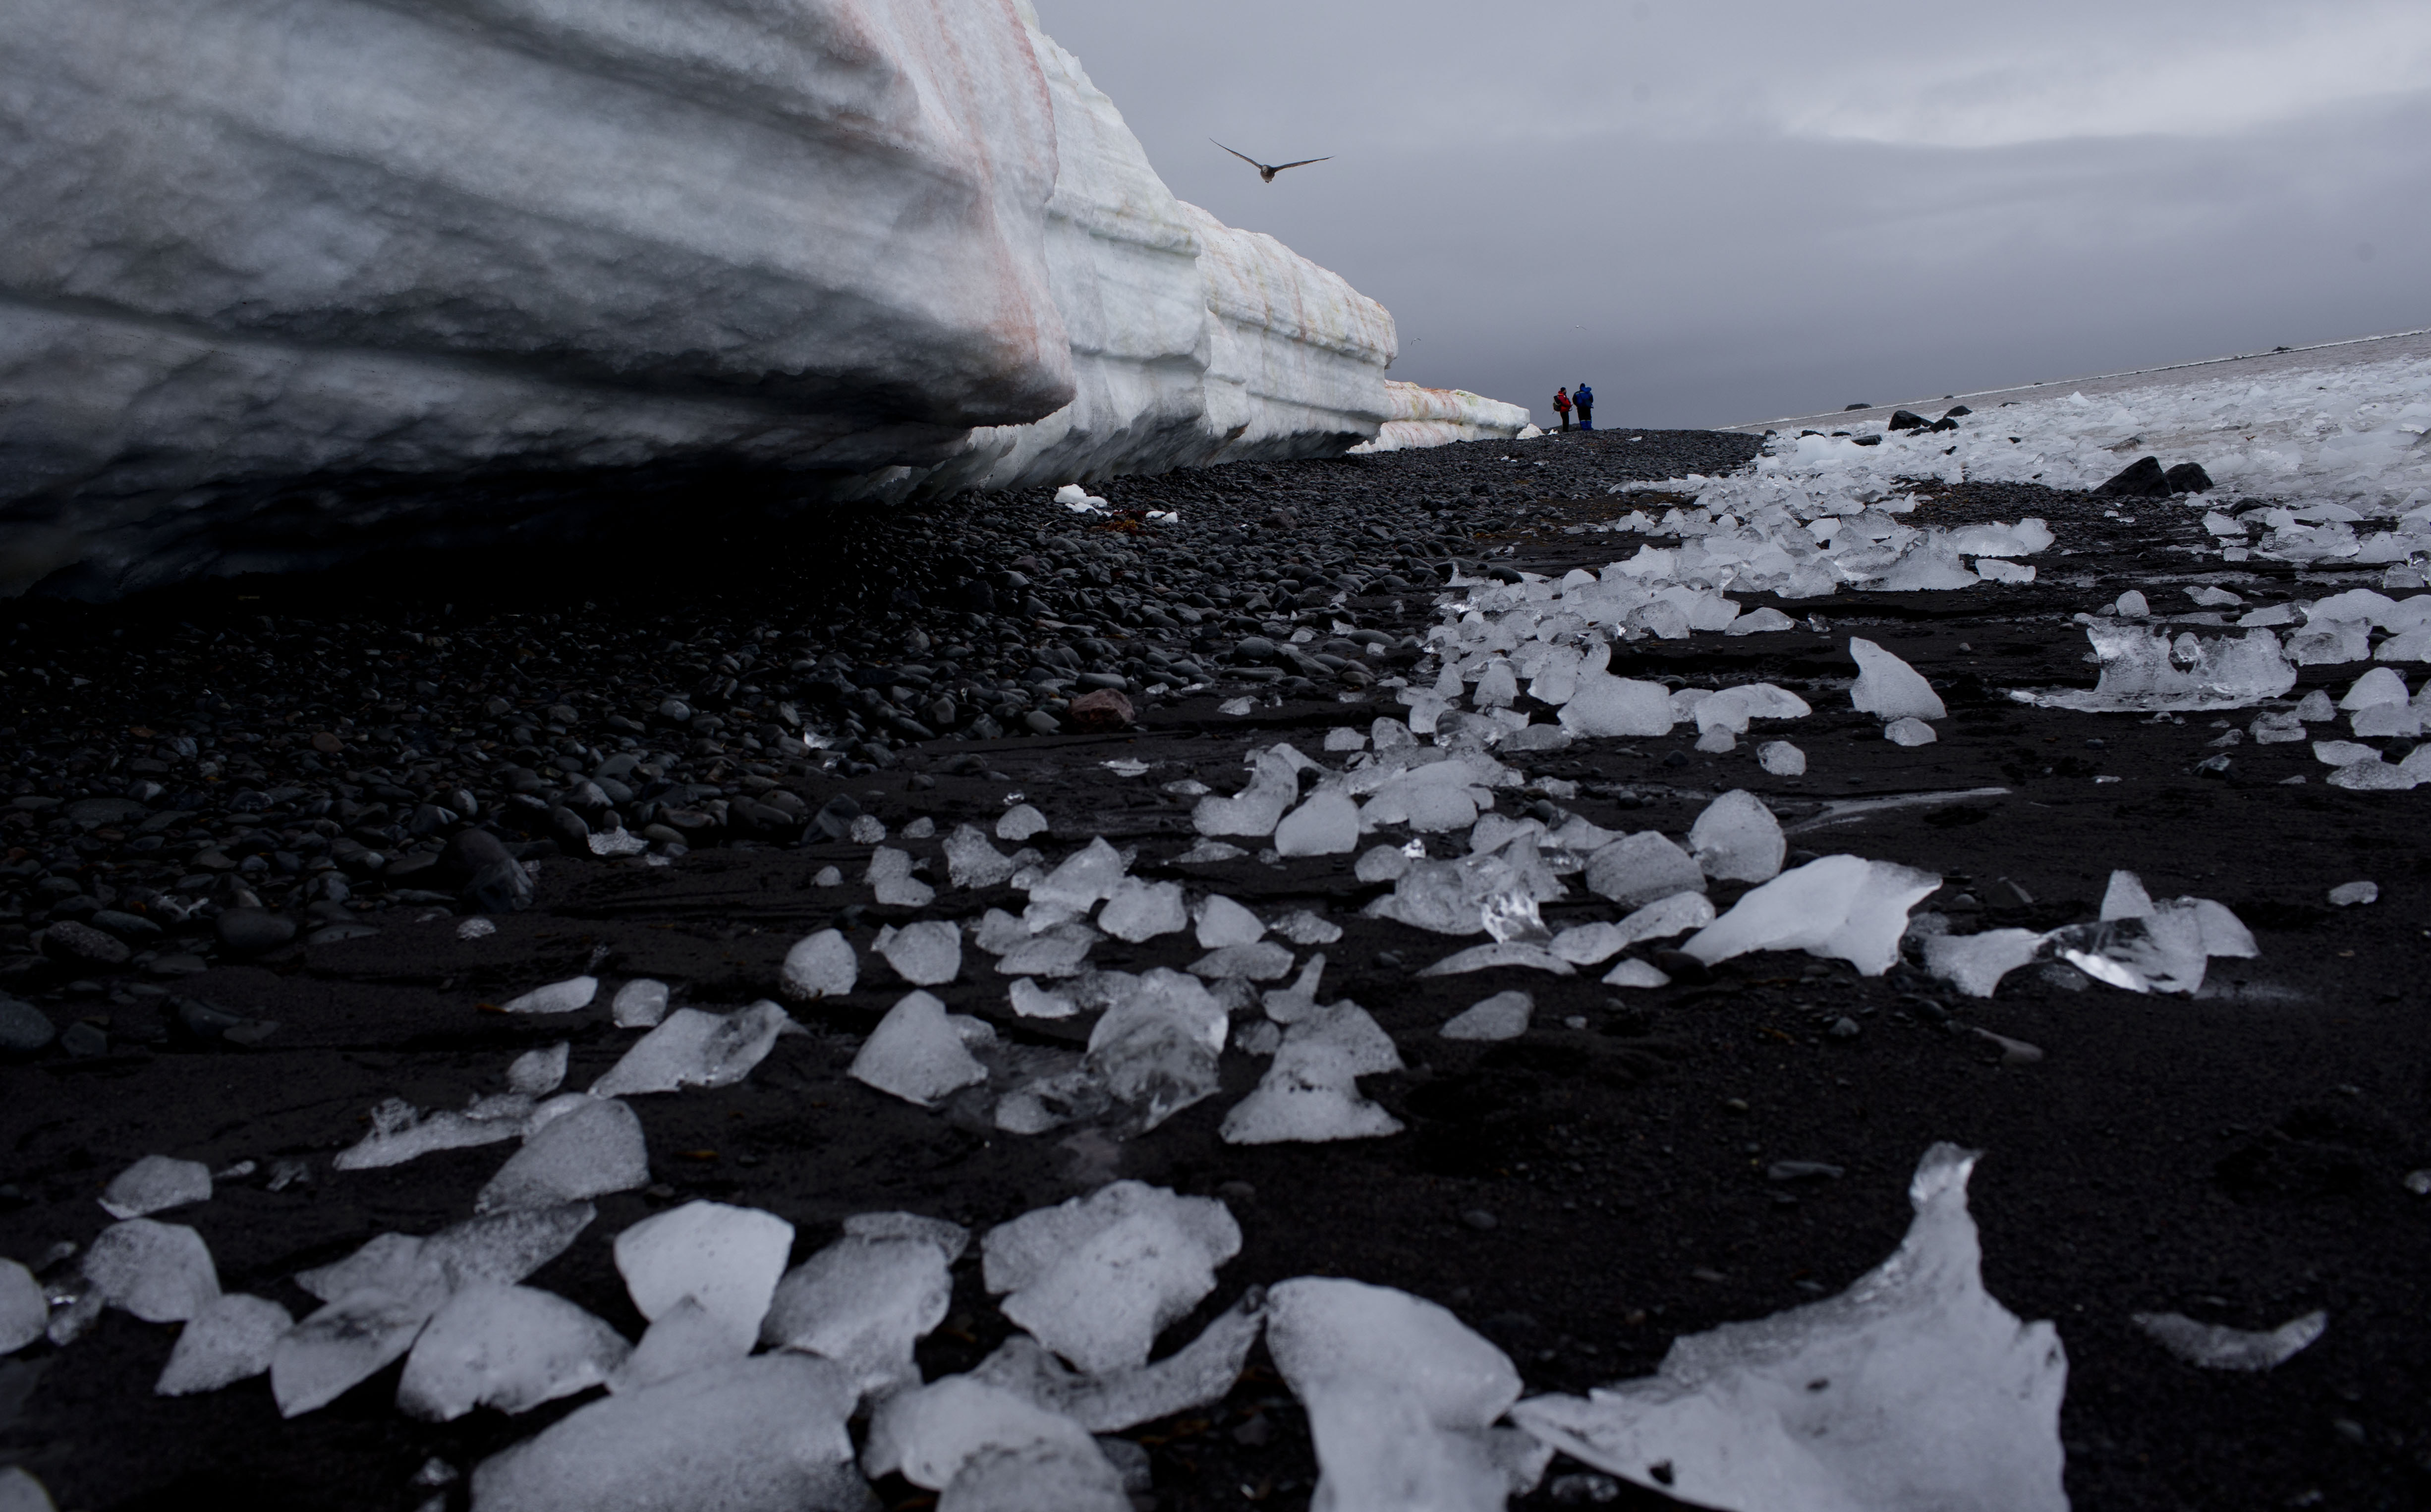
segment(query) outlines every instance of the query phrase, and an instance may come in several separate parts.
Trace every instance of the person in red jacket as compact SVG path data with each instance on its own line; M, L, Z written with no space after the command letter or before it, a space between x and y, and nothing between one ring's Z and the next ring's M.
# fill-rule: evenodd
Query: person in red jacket
M1558 390L1552 402L1560 421L1559 429L1566 431L1570 429L1571 400L1567 389Z

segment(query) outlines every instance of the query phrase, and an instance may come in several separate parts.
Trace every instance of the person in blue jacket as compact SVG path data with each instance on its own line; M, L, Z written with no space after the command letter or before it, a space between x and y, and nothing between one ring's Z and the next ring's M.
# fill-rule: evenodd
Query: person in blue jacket
M1592 390L1583 381L1571 393L1571 401L1577 412L1580 428L1584 431L1593 431L1591 413L1594 398Z

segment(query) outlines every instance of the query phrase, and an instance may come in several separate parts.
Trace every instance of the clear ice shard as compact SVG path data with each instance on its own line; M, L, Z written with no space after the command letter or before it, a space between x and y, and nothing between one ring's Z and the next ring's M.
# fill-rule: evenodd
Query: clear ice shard
M143 1157L113 1179L101 1194L100 1205L115 1218L132 1218L187 1204L210 1201L213 1192L210 1168L201 1163L155 1154Z
M612 1015L615 1026L648 1028L657 1026L667 1014L670 988L666 983L653 979L635 979L625 983L617 992L612 1005Z
M927 907L934 899L934 889L913 876L914 859L910 853L894 848L880 847L873 852L866 876L875 901L882 905L919 908Z
M873 1414L861 1468L873 1478L897 1472L915 1486L947 1490L975 1459L1044 1448L1075 1456L1095 1455L1105 1463L1088 1431L1069 1418L1008 1388L969 1374L953 1376L889 1397ZM1059 1487L1056 1500L1011 1504L1006 1512L1027 1505L1040 1512L1064 1512L1069 1488ZM1120 1512L1120 1478L1106 1465L1117 1500L1109 1512ZM1106 1504L1083 1501L1072 1512Z
M878 1025L853 1060L847 1074L865 1084L921 1106L934 1106L951 1092L985 1080L987 1071L969 1052L958 1032L948 1020L944 1002L925 991L915 991L901 999Z
M1029 889L1030 902L1068 910L1074 916L1084 913L1113 895L1124 878L1127 865L1122 855L1101 836L1097 836Z
M1708 878L1762 883L1778 874L1787 847L1777 819L1760 798L1741 789L1721 794L1699 815L1688 834L1689 852Z
M589 1091L595 1099L674 1091L687 1087L721 1087L741 1082L770 1052L780 1034L803 1033L780 1004L764 1000L730 1014L718 1015L693 1008L678 1009L630 1049Z
M2321 1338L2326 1327L2326 1312L2314 1311L2269 1331L2244 1331L2198 1321L2176 1313L2136 1313L2131 1318L2138 1327L2185 1363L2204 1369L2242 1371L2265 1371L2275 1368Z
M80 1263L85 1279L107 1304L125 1310L148 1322L183 1322L196 1316L221 1294L216 1269L207 1244L193 1229L143 1218L118 1221L104 1229L85 1251Z
M1110 1460L1105 1448L1093 1440L1084 1445L1075 1442L1035 1442L1016 1448L988 1447L969 1455L937 1501L938 1512L1027 1512L1032 1508L1054 1508L1058 1512L1133 1512L1123 1474Z
M1718 916L1709 898L1701 890L1675 893L1641 906L1622 919L1618 925L1623 948L1649 940L1668 938L1710 925Z
M503 1012L519 1015L549 1015L575 1012L588 1007L596 995L598 982L595 977L584 975L541 986L510 1000L500 1006Z
M1269 940L1249 944L1216 948L1190 965L1191 973L1211 980L1233 978L1255 982L1277 980L1290 973L1294 957L1290 948Z
M174 1396L213 1391L268 1371L277 1343L293 1328L293 1320L286 1308L272 1301L239 1293L220 1295L187 1321L155 1387L156 1395Z
M596 1196L640 1188L649 1181L646 1152L641 1123L629 1106L612 1099L593 1100L540 1128L476 1196L476 1213L554 1207Z
M414 1289L398 1291L370 1289L346 1293L298 1322L274 1348L270 1369L274 1398L283 1417L292 1418L321 1407L407 1353L429 1319L449 1295L444 1280L426 1275Z
M1618 925L1607 922L1596 922L1566 929L1552 938L1550 945L1552 953L1576 966L1592 966L1608 959L1631 943Z
M1903 717L1936 721L1947 717L1946 706L1925 679L1904 661L1867 639L1852 637L1847 647L1861 670L1851 690L1854 708L1890 722Z
M2295 684L2296 673L2269 629L2255 629L2240 636L2198 637L2187 631L2172 640L2164 628L2095 621L2085 628L2102 666L2094 690L2071 689L2019 695L2025 702L2083 712L2191 712L2245 708L2286 694Z
M1593 893L1632 908L1682 891L1703 891L1706 875L1692 857L1657 831L1637 832L1597 850L1587 861L1585 883Z
M2371 881L2357 881L2339 884L2328 890L2327 900L2334 906L2342 908L2373 903L2379 899L2378 883Z
M484 1285L459 1291L436 1312L412 1346L398 1387L397 1404L409 1416L429 1421L450 1421L484 1405L512 1415L604 1383L630 1352L627 1342L604 1321L561 1297L533 1287Z
M1601 980L1604 985L1639 988L1655 988L1669 984L1671 978L1650 963L1633 958L1625 958Z
M1271 1287L1267 1301L1267 1345L1278 1369L1308 1412L1321 1475L1312 1506L1333 1509L1409 1509L1413 1512L1500 1512L1515 1490L1507 1432L1491 1428L1518 1397L1521 1380L1506 1354L1437 1304L1392 1289L1332 1278L1299 1278Z
M761 1330L762 1341L771 1346L818 1354L838 1364L859 1390L873 1399L920 1384L920 1373L914 1358L914 1345L945 1319L951 1299L950 1256L934 1243L918 1237L872 1237L847 1235L788 1271L778 1285Z
M1016 802L1000 816L995 828L997 838L1017 844L1021 844L1048 830L1049 826L1043 814L1031 804Z
M859 960L848 941L835 929L816 932L795 944L786 954L781 970L782 988L788 997L807 1000L850 994L858 981Z
M1265 936L1266 927L1251 911L1231 899L1219 894L1210 894L1201 903L1196 918L1196 939L1203 949L1214 949L1231 946L1252 944Z
M478 1512L854 1512L870 1504L868 1489L854 1467L847 1422L858 1394L834 1364L804 1353L776 1352L696 1370L584 1405L540 1434L480 1463L471 1477L471 1507Z
M1094 1375L1145 1365L1156 1336L1214 1290L1214 1270L1240 1251L1240 1230L1224 1204L1213 1199L1186 1198L1133 1181L1119 1181L1085 1197L1034 1211L990 1230L981 1242L986 1290L1002 1296L1005 1315L1081 1370Z
M958 926L947 920L921 920L897 928L890 926L882 930L873 947L905 981L918 986L931 986L952 982L961 973L962 937Z
M2066 1354L2051 1323L2022 1323L1982 1289L1978 1232L1965 1203L1973 1153L1939 1144L1925 1154L1909 1191L1918 1215L1897 1252L1837 1297L1769 1317L1676 1339L1655 1376L1593 1391L1586 1399L1548 1395L1518 1403L1512 1417L1531 1433L1587 1464L1672 1498L1743 1512L1914 1512L1962 1507L1973 1512L2067 1512L2058 1417L2066 1384Z
M1226 1143L1244 1145L1383 1137L1400 1132L1402 1126L1384 1110L1363 1096L1355 1084L1357 1076L1400 1070L1403 1065L1391 1038L1363 1009L1347 1000L1322 1008L1312 1007L1289 1025L1258 1088L1228 1112L1219 1134Z
M1430 965L1417 974L1421 977L1455 975L1502 967L1517 967L1545 970L1560 976L1575 975L1575 968L1545 945L1514 940L1499 941L1468 948Z
M742 1353L757 1336L791 1252L795 1232L793 1224L765 1211L696 1200L644 1219L618 1235L612 1248L614 1262L638 1313L654 1322L685 1300L698 1305Z
M49 1320L49 1303L44 1288L23 1264L0 1257L0 1355L7 1355L45 1336Z
M1774 740L1758 747L1757 757L1760 767L1770 776L1802 776L1806 769L1806 759L1802 750L1787 741Z
M1892 743L1908 748L1935 743L1937 739L1937 731L1929 724L1912 717L1903 717L1889 722L1885 728L1885 736Z
M1183 891L1179 882L1154 882L1125 877L1098 916L1098 927L1110 935L1133 944L1185 929L1189 923Z
M1806 864L1748 892L1725 915L1689 939L1682 949L1707 966L1754 950L1802 949L1815 956L1846 960L1866 975L1880 976L1896 964L1910 908L1940 886L1939 877L1899 865L1837 854Z
M1276 922L1273 930L1297 945L1305 946L1331 944L1341 940L1343 931L1312 909L1302 908L1289 913Z
M1043 1408L1067 1417L1093 1434L1109 1434L1219 1402L1238 1381L1249 1351L1263 1330L1265 1293L1256 1287L1209 1323L1196 1340L1167 1357L1141 1367L1092 1376L1072 1371L1030 1336L1017 1333L970 1373L972 1378L1011 1392Z
M1193 813L1193 825L1201 835L1264 837L1271 835L1283 815L1298 798L1298 755L1286 745L1255 755L1251 781L1238 794L1229 797L1210 796L1200 798Z
M1078 1005L1068 994L1047 991L1030 978L1019 978L1013 983L1009 991L1010 1005L1019 1016L1051 1019L1072 1017L1080 1012Z
M1443 1037L1458 1040L1496 1041L1517 1038L1525 1033L1529 1026L1534 1005L1532 996L1523 991L1506 991L1481 1000L1444 1023L1438 1032Z
M1076 922L1057 925L1014 944L999 957L996 970L1006 976L1031 976L1057 979L1078 975L1099 935L1089 926Z
M1668 691L1659 683L1612 677L1591 656L1589 664L1580 671L1570 698L1564 704L1559 717L1561 726L1574 735L1588 738L1654 736L1668 733L1676 722Z
M561 1041L555 1045L522 1053L511 1065L507 1075L512 1094L532 1099L545 1098L556 1091L565 1079L571 1043Z
M951 884L957 888L977 889L992 888L1005 883L1016 867L1013 861L996 849L981 831L967 823L957 826L942 846Z
M1191 977L1161 967L1132 980L1109 972L1108 979L1123 983L1090 1033L1085 1067L1111 1096L1132 1106L1148 1129L1213 1094L1219 1085L1217 1061L1228 1033L1227 1013L1204 986ZM1232 950L1255 949L1259 947L1227 947Z
M2004 975L2039 958L2044 936L2024 929L2000 929L1969 935L1943 934L1926 938L1923 947L1927 968L1934 976L1948 982L1969 997L1990 998Z
M1285 816L1273 832L1275 848L1284 857L1347 854L1355 849L1362 826L1357 802L1341 792L1321 791L1315 794Z
M691 1371L735 1361L748 1354L753 1339L736 1342L725 1325L709 1314L695 1298L687 1295L652 1319L640 1341L605 1384L612 1392L624 1393L646 1387Z

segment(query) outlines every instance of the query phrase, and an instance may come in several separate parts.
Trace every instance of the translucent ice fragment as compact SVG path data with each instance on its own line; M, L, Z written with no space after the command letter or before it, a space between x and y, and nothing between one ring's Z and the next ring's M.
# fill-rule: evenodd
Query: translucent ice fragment
M1030 978L1019 978L1013 983L1009 992L1010 1004L1019 1016L1049 1019L1070 1017L1080 1011L1070 995L1047 991Z
M850 994L858 981L859 960L851 946L838 931L830 929L817 932L796 943L788 951L781 968L781 983L787 996L803 1001Z
M1330 753L1350 752L1365 749L1368 743L1368 736L1353 727L1335 727L1328 731L1325 737L1323 748Z
M1655 988L1669 984L1671 978L1648 962L1633 958L1625 958L1601 979L1604 985L1638 988Z
M1122 1181L1054 1207L1038 1209L989 1231L982 1242L986 1289L1004 1297L1003 1313L1081 1369L1095 1374L1143 1365L1155 1336L1214 1289L1214 1269L1239 1252L1240 1231L1227 1209L1213 1199L1186 1198L1133 1181Z
M1991 998L2002 977L2037 958L2043 936L2022 929L2002 929L1967 935L1936 935L1924 940L1926 967L1936 977L1948 982L1967 996Z
M2303 724L2292 712L2266 712L2257 715L2250 727L2249 735L2256 744L2281 744L2301 742L2306 738Z
M277 1341L289 1332L294 1322L285 1306L246 1294L225 1294L213 1300L187 1322L155 1387L157 1395L173 1396L213 1391L268 1371Z
M1785 873L1744 895L1729 912L1687 941L1683 949L1708 965L1756 949L1802 949L1813 955L1847 960L1866 975L1882 975L1896 963L1910 907L1940 886L1940 878L1904 866L1843 855L1823 858Z
M1021 844L1048 830L1048 822L1041 812L1029 803L1017 803L1006 811L999 818L996 828L997 838L1017 844Z
M612 1392L629 1393L692 1371L735 1361L748 1353L753 1340L735 1341L726 1325L711 1316L695 1298L687 1294L652 1319L639 1343L605 1383Z
M644 1136L638 1118L624 1102L605 1098L589 1101L541 1128L505 1165L475 1199L477 1213L551 1207L596 1196L639 1188L650 1180Z
M210 1169L205 1164L155 1154L143 1157L113 1179L102 1193L100 1203L113 1218L126 1219L211 1199L213 1187Z
M1239 1380L1249 1351L1263 1330L1265 1294L1254 1289L1208 1324L1196 1340L1164 1359L1134 1369L1090 1376L1073 1372L1028 1335L1016 1334L971 1372L971 1378L1012 1392L1035 1404L1071 1419L1093 1434L1110 1434L1220 1401Z
M56 1512L55 1504L41 1481L21 1467L11 1466L0 1470L0 1512Z
M897 929L890 926L880 933L873 948L908 982L923 987L949 983L960 973L962 951L961 931L954 923L941 920L920 920Z
M616 1236L613 1258L637 1311L655 1321L686 1299L696 1302L742 1352L756 1336L790 1254L795 1230L791 1223L764 1211L696 1200L642 1220Z
M2319 1339L2326 1329L2326 1312L2317 1311L2299 1317L2274 1330L2253 1332L2203 1323L2176 1313L2138 1313L2132 1315L2136 1325L2185 1363L2204 1369L2259 1372L2276 1368Z
M1591 966L1610 958L1631 943L1618 925L1605 922L1597 922L1563 930L1551 940L1550 949L1562 959L1577 966Z
M1104 1466L1103 1456L1081 1425L1014 1390L973 1375L953 1376L889 1397L873 1415L861 1466L872 1477L899 1473L914 1485L949 1490L973 1462L1044 1450L1076 1457L1095 1454ZM1024 1507L1121 1512L1120 1478L1106 1465L1103 1484L1113 1487L1114 1504L1094 1497L1083 1487L1081 1500L1073 1503L1074 1487L1059 1485L1043 1500L1026 1499L982 1504L1008 1512Z
M1354 866L1354 874L1358 881L1369 884L1397 880L1409 869L1413 860L1403 848L1387 844L1375 846L1360 856Z
M1014 863L996 848L977 827L962 823L949 834L943 847L951 884L957 888L982 889L1002 885L1011 876L1014 868Z
M1668 690L1658 683L1612 677L1599 667L1581 671L1574 693L1561 710L1560 724L1575 735L1588 738L1663 735L1669 731L1676 721Z
M2334 906L2342 908L2373 903L2379 899L2378 883L2371 881L2357 881L2340 884L2330 889L2327 895L2328 901Z
M2407 703L2410 696L2402 676L2389 667L2375 667L2359 677L2338 704L2339 709L2351 713L2377 705Z
M299 1321L274 1347L270 1370L274 1398L283 1417L292 1418L325 1405L405 1354L449 1294L444 1283L428 1277L420 1286L409 1291L364 1290L347 1293Z
M952 1292L947 1255L932 1243L917 1238L847 1235L784 1274L760 1333L765 1344L815 1353L835 1361L861 1390L874 1398L918 1384L920 1377L913 1357L915 1343L944 1320Z
M1076 922L1053 926L1014 945L1000 956L996 969L1002 975L1065 978L1077 975L1098 936L1094 928Z
M1517 1405L1512 1417L1532 1434L1598 1469L1685 1502L1752 1512L1878 1512L1884 1508L1969 1507L1995 1512L2067 1512L2057 1417L2066 1384L2066 1356L2050 1323L2023 1324L1982 1289L1978 1235L1964 1198L1973 1154L1938 1144L1924 1156L1910 1191L1918 1215L1897 1253L1839 1296L1762 1319L1676 1339L1656 1376L1576 1396L1542 1396Z
M2318 723L2335 719L2335 706L2324 690L2315 689L2310 691L2300 700L2294 713L2297 719L2305 723Z
M1266 926L1246 907L1220 894L1210 894L1199 907L1196 922L1196 939L1203 949L1211 949L1253 943L1265 937Z
M1360 830L1360 815L1357 803L1340 792L1316 792L1283 818L1274 832L1275 848L1283 857L1348 854L1356 848Z
M2418 785L2423 779L2401 764L2394 765L2379 759L2376 754L2372 760L2361 760L2339 765L2327 779L2329 785L2358 791L2407 791Z
M1029 890L1032 906L1043 904L1070 910L1075 916L1085 913L1103 899L1112 896L1125 876L1126 863L1120 853L1100 835L1065 861Z
M1296 910L1281 918L1272 928L1295 944L1305 946L1331 944L1342 938L1342 930L1312 910L1304 908Z
M1937 740L1937 733L1932 726L1915 718L1903 717L1892 721L1885 727L1885 737L1893 743L1904 747L1913 748L1934 743Z
M1098 914L1098 926L1113 937L1137 943L1183 929L1188 922L1182 888L1179 882L1150 882L1126 876Z
M670 989L665 983L650 979L635 979L625 983L618 991L611 1006L613 1022L619 1027L654 1027L663 1019L667 1011Z
M2111 608L2111 613L2121 617L2146 617L2152 613L2145 595L2134 589L2121 594Z
M2313 751L2318 761L2327 765L2343 766L2360 763L2372 763L2381 761L2380 753L2375 748L2353 742L2325 740L2313 742Z
M1541 943L1516 941L1501 941L1471 947L1433 963L1417 973L1422 977L1455 975L1503 967L1517 967L1545 970L1563 977L1576 974L1573 966Z
M628 1344L608 1324L562 1297L531 1287L485 1285L457 1292L431 1319L413 1345L398 1387L397 1405L410 1416L431 1421L449 1421L484 1404L511 1415L604 1383L630 1352Z
M1227 1143L1322 1142L1389 1135L1400 1132L1400 1123L1360 1093L1356 1077L1398 1070L1403 1066L1391 1039L1364 1010L1347 1001L1305 1012L1288 1028L1259 1087L1228 1113L1220 1132Z
M1679 892L1644 905L1626 916L1618 926L1623 947L1650 940L1668 938L1713 923L1717 916L1710 899L1702 890Z
M972 1056L947 1017L944 1003L926 991L914 991L897 1001L862 1047L847 1073L856 1080L897 1097L925 1106L933 1106L953 1091L985 1080L986 1069Z
M1439 1032L1443 1037L1458 1040L1496 1041L1517 1038L1527 1031L1534 1007L1533 997L1524 991L1508 991L1484 999L1443 1024Z
M874 851L866 876L875 900L881 905L919 908L925 907L934 899L934 890L913 875L913 858L907 851L881 846Z
M596 995L598 984L596 977L585 975L541 986L512 999L501 1005L502 1011L511 1014L557 1014L574 1012L588 1007Z
M1852 637L1849 650L1861 671L1851 690L1853 706L1860 712L1871 714L1887 721L1906 717L1933 721L1948 716L1944 703L1924 678L1903 660L1869 640Z
M1723 633L1734 636L1776 632L1793 629L1796 622L1778 609L1765 607L1741 615L1725 628Z
M849 826L848 837L852 843L862 845L876 845L887 838L887 830L884 824L874 815L863 814L855 817Z
M1214 837L1235 836L1264 837L1271 835L1283 815L1298 798L1298 764L1283 753L1291 749L1286 745L1260 754L1254 762L1251 781L1232 797L1209 796L1199 800L1192 819L1199 833Z
M97 1235L82 1255L81 1266L86 1280L104 1302L149 1322L181 1322L194 1317L221 1294L216 1269L206 1243L193 1228L137 1218L113 1223Z
M725 1016L690 1008L678 1010L633 1046L614 1067L590 1087L591 1096L604 1098L678 1090L684 1087L718 1087L739 1083L763 1059L782 1033L801 1032L780 1005L764 1000Z
M704 1369L586 1404L533 1437L486 1460L473 1471L471 1488L474 1512L798 1512L865 1507L869 1492L852 1464L853 1449L846 1425L859 1395L841 1370L829 1361L795 1352L777 1352Z
M570 1050L569 1042L560 1042L556 1045L526 1052L515 1059L510 1067L507 1080L513 1094L528 1098L545 1098L558 1089L565 1076Z
M2096 621L2085 628L2103 669L2094 690L2065 690L2030 696L2033 703L2085 712L2188 712L2245 708L2286 694L2297 678L2271 630L2256 628L2240 636L2198 637L2187 631L2173 641L2162 628Z
M1237 978L1254 982L1277 980L1290 974L1294 954L1288 947L1269 940L1217 948L1191 964L1189 971L1208 980Z
M1786 847L1778 820L1761 800L1741 789L1724 793L1702 811L1689 832L1689 850L1707 877L1758 883L1778 875Z
M1706 876L1696 861L1661 832L1648 831L1633 834L1593 853L1585 869L1585 884L1595 893L1630 908L1683 891L1703 891Z
M1770 741L1758 748L1758 762L1763 771L1775 776L1802 776L1807 767L1804 753L1798 748L1786 741Z

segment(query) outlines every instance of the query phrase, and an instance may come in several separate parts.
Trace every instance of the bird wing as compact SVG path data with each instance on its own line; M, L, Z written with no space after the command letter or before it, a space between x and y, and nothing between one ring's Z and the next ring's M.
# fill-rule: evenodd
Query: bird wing
M1274 171L1279 172L1288 168L1306 165L1330 160L1330 156L1312 160L1305 160L1289 163L1275 165Z
M1253 166L1264 170L1266 166L1249 157L1211 138L1211 143L1233 156Z

